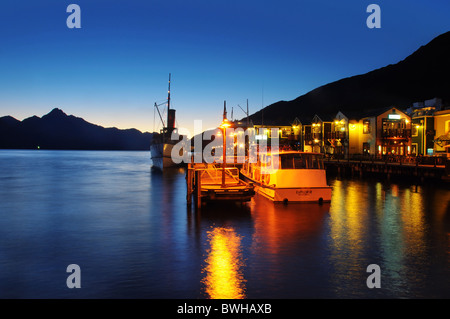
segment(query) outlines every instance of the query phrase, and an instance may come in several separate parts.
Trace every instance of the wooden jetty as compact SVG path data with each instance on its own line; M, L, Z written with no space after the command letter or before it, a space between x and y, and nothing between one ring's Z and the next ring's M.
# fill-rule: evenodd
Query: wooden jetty
M335 173L339 175L345 175L358 176L362 177L366 175L376 175L388 178L393 177L413 178L422 181L426 179L444 180L448 180L449 164L449 160L446 163L442 162L426 163L412 162L405 160L393 161L376 159L368 160L342 159L338 160L332 159L324 160L324 165L328 172Z
M191 204L193 198L199 208L204 202L222 201L245 202L250 201L255 194L253 183L247 183L239 178L239 168L234 165L230 164L225 167L221 164L195 163L189 163L186 171L187 193L187 203Z

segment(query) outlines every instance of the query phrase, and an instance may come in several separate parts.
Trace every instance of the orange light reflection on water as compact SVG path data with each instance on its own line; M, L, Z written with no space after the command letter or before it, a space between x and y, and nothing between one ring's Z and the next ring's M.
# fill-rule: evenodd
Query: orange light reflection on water
M272 260L282 252L286 254L285 248L299 241L306 241L310 238L320 234L326 214L329 212L330 204L326 203L319 205L315 203L293 203L286 205L280 204L276 204L264 198L258 198L257 202L253 203L252 209L253 209L254 230L252 246L254 253L258 253L258 249L264 249L264 254L268 254L272 255ZM297 255L299 251L292 251L292 255Z
M242 271L244 265L241 250L241 237L230 227L217 227L207 233L210 246L207 254L205 270L206 275L203 280L206 294L212 299L240 299L245 298L245 280Z

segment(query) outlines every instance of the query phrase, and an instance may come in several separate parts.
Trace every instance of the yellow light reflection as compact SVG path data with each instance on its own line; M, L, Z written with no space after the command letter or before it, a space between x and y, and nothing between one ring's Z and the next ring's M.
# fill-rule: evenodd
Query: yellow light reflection
M392 186L392 196L394 197L398 197L399 193L399 189L398 185L394 184Z
M426 240L425 236L426 232L426 228L425 215L426 209L423 204L424 203L423 194L411 192L411 189L405 189L402 197L401 208L401 216L403 224L403 237L409 254L413 254L416 256L423 256L426 248Z
M357 269L364 253L365 247L365 237L368 231L368 202L368 193L356 183L349 181L343 182L338 180L334 184L330 215L330 233L331 237L330 246L331 251L330 260L335 270L335 274L332 280L338 287L342 281L346 281L352 269Z
M241 250L241 237L231 228L218 227L208 232L208 236L210 247L206 260L206 264L205 268L206 276L203 281L207 295L212 299L241 299L245 298L245 279L243 278L242 269L244 265Z

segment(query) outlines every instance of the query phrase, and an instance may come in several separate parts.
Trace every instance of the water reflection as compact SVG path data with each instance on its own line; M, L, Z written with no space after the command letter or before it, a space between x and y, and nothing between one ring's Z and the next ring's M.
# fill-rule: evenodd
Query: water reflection
M287 205L281 204L275 204L261 196L257 195L253 201L251 206L255 231L253 235L253 250L264 247L265 253L276 254L297 243L305 241L309 239L314 238L320 234L323 223L323 221L330 209L330 204L326 203L319 205L315 203L291 203ZM298 254L298 251L293 251L294 254Z
M415 186L362 179L346 180L330 180L333 190L331 205L301 204L277 205L258 195L247 205L209 205L197 210L186 209L186 184L184 171L149 172L149 153L119 152L68 152L0 151L0 212L4 212L0 225L0 287L0 298L174 298L178 299L219 298L365 298L383 297L430 298L449 298L450 291L450 185L423 185ZM69 263L79 264L82 269L84 288L76 291L66 289L64 271ZM366 267L373 262L381 267L381 289L368 289Z
M241 249L241 238L232 227L215 227L208 232L209 249L207 252L206 264L204 271L206 275L202 282L205 286L205 291L209 298L214 299L240 299L245 298L245 280L243 274L243 270L244 264Z
M448 196L444 196L439 189L428 195L424 188L410 187L405 187L399 184L390 184L378 182L346 181L335 180L333 184L333 195L331 205L329 227L330 237L329 241L330 259L334 274L333 283L337 295L346 296L359 295L364 292L365 286L360 284L364 279L365 267L374 262L382 268L384 287L389 289L382 292L394 297L410 296L415 294L417 290L422 292L426 290L433 291L429 283L433 267L428 260L433 257L430 253L433 249L432 237L435 230L429 227L434 225L429 221L438 216L432 214L440 210L433 207L427 207L427 204L447 206Z

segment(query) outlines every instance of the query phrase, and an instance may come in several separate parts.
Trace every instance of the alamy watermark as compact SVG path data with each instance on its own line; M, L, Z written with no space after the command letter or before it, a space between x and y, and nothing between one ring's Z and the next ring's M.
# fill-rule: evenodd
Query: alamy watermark
M172 132L171 137L172 141L178 141L172 149L171 154L172 161L177 164L184 163L223 163L223 161L242 164L246 162L251 163L256 163L263 160L269 160L268 155L279 152L279 144L280 130L277 128L263 129L257 134L255 128L245 128L241 127L231 128L220 128L213 130L202 131L201 119L194 122L194 134L192 139L188 139L189 132L187 129L181 128ZM270 159L272 168L277 169L279 166L278 156L272 156Z
M381 28L381 9L379 5L375 4L371 4L367 7L366 12L368 13L372 13L367 17L366 22L366 24L368 28L372 29L377 28Z
M67 287L71 289L76 288L81 288L81 269L79 265L75 264L71 264L66 267L66 272L71 274L67 277L66 282ZM371 274L367 278L366 283L367 287L371 289L376 288L381 288L381 269L379 265L375 264L371 264L366 267L366 272Z
M66 12L71 13L68 17L67 16L66 23L67 27L71 29L76 28L81 28L81 9L79 5L75 4L71 4L67 6Z
M66 280L66 284L68 288L81 288L81 270L79 265L75 264L71 264L67 266L66 271L66 272L71 273Z
M367 287L371 289L376 288L381 288L381 269L379 265L375 264L371 264L367 266L366 272L371 273L368 277L366 281L366 283Z
M381 7L377 4L371 4L366 7L366 12L371 14L366 18L366 24L368 28L372 29L377 28L381 28ZM76 28L81 28L81 9L79 5L75 4L71 4L67 6L66 12L71 13L67 18L66 23L67 27L71 29Z

